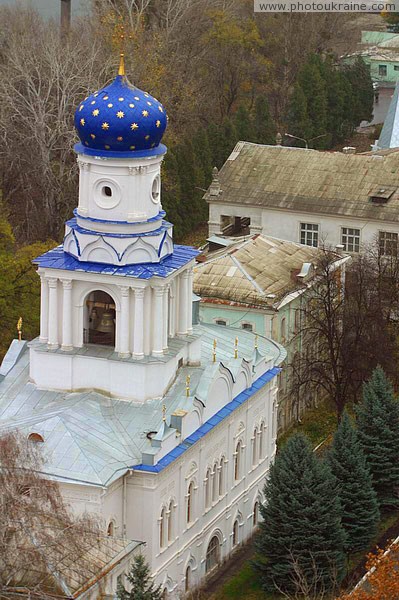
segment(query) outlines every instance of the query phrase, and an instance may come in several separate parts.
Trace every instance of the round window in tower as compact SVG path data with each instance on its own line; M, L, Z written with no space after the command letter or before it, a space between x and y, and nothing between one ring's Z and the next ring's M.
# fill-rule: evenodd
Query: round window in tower
M153 181L152 185L151 196L153 202L155 203L159 203L160 201L160 178L157 174Z
M121 195L119 187L116 182L102 179L96 182L94 192L94 196L95 202L100 208L105 209L111 209L117 206L120 201Z

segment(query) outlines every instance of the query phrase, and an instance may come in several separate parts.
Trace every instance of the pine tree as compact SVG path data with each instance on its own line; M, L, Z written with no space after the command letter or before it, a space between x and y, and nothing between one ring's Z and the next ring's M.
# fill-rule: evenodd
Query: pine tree
M222 160L223 165L233 150L237 142L239 141L236 129L233 121L229 118L225 118L222 124L221 131L220 143Z
M224 160L220 142L222 134L221 127L220 125L212 121L207 127L207 136L211 153L212 161L212 169L215 165L219 169L223 166Z
M211 182L213 165L212 154L206 129L200 128L193 137L193 148L197 164L199 164L201 168L203 178L201 184L202 188L207 188Z
M373 372L371 380L363 385L363 398L356 410L359 437L373 481L373 486L376 492L381 509L399 507L398 491L399 487L399 403L394 397L392 387L381 367L377 367Z
M166 218L174 224L174 234L177 239L186 233L184 224L181 213L181 206L182 198L179 175L179 171L175 154L173 150L169 150L166 155L162 164L162 195L161 193L162 206L166 213Z
M379 517L377 497L372 485L372 479L366 464L366 460L358 439L357 433L348 414L345 412L335 434L331 448L327 458L332 472L338 484L338 494L341 506L342 518L342 525L346 534L346 550L352 552L365 548L375 533Z
M288 108L287 122L288 128L288 133L309 140L312 135L312 126L308 116L306 97L301 86L297 83L294 87L289 103ZM303 146L305 143L289 139L289 145L295 146L299 145Z
M354 126L358 126L362 120L369 121L371 120L373 111L374 95L372 81L369 69L360 55L354 63L347 67L344 72L351 85L353 92L353 97L354 105L353 110Z
M294 434L277 456L275 462L272 466L265 487L265 505L260 508L263 519L259 528L259 533L256 543L257 555L254 563L259 573L264 590L271 590L277 587L288 592L297 590L297 571L311 585L319 586L327 590L342 579L344 567L344 550L345 536L341 523L341 514L335 480L327 464L317 459L307 438L300 434Z
M303 66L298 75L298 81L306 97L307 109L307 116L312 125L312 137L327 134L327 117L328 107L326 85L324 80L321 75L319 65L315 59L311 57L307 63ZM326 147L326 142L324 138L312 142L312 147Z
M129 593L121 583L119 586L117 592L117 598L120 600L162 600L161 586L155 587L151 580L149 567L145 560L144 556L140 554L134 557L133 564L129 573L125 577L131 586L131 590Z
M234 116L234 121L237 137L238 140L245 141L254 141L254 132L253 125L250 114L248 110L244 105L240 105L237 111Z
M262 95L257 97L255 102L254 121L255 136L254 141L261 144L274 144L276 136L276 128L270 113L268 100L266 96Z

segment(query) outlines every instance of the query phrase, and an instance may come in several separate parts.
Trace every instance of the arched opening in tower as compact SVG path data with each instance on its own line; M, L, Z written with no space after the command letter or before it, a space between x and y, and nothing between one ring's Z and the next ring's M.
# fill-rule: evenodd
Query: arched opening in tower
M87 295L85 302L84 327L84 344L93 344L109 346L115 346L116 313L115 308L115 302L109 294L101 290L96 290Z

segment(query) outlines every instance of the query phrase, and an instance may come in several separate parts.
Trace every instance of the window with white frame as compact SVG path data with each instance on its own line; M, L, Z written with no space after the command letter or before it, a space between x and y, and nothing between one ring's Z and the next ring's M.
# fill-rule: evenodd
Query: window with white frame
M208 468L205 479L204 483L205 507L205 508L209 508L211 504L211 470L212 469Z
M194 483L195 482L191 481L188 488L187 501L187 507L186 518L187 524L191 523L193 521L193 517L194 489Z
M162 549L166 546L165 542L166 516L166 511L165 507L164 507L161 512L160 520L159 539L159 544L161 549Z
M173 500L171 501L170 501L167 513L167 526L168 524L167 531L167 537L168 543L172 542L173 541L174 519L174 504Z
M387 76L387 65L378 65L378 72L379 76L383 76L383 77Z
M380 254L384 256L396 256L398 253L398 233L381 231L379 233L379 244Z
M300 243L306 245L316 247L318 246L319 236L319 224L304 223L300 223Z
M242 329L252 331L254 330L253 324L249 323L242 323L241 325Z
M222 496L224 492L224 457L222 457L219 464L219 496Z
M242 443L240 440L237 444L234 459L234 480L237 481L241 478L241 461Z
M252 465L255 467L258 461L257 441L258 434L258 430L256 426L253 433L252 442Z
M223 319L216 319L215 322L216 324L221 326L225 326L227 325L227 321Z
M341 241L345 251L348 252L359 252L360 248L360 229L352 228L342 227Z

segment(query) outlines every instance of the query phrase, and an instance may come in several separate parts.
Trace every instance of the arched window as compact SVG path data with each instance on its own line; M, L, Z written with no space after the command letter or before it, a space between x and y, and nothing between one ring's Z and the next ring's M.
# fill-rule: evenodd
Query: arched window
M220 560L220 545L219 540L217 536L213 536L210 541L207 549L206 556L206 571L207 573L217 566Z
M224 457L222 457L220 461L219 468L219 496L222 496L224 492L224 485L225 487L224 480Z
M281 320L280 326L280 330L281 342L284 342L286 338L286 320L284 316Z
M189 565L186 570L185 577L185 591L188 592L190 591L191 585L191 576L192 572L191 570L191 566Z
M205 484L205 508L209 508L211 503L211 469L209 468L206 473Z
M160 523L160 537L159 542L161 550L165 545L165 526L166 514L166 510L164 507L161 512Z
M219 490L218 481L218 475L219 475L218 471L218 467L217 463L215 463L213 468L213 472L212 493L212 502L216 502L218 498L218 488Z
M252 440L252 464L254 467L257 463L257 459L258 455L257 451L258 437L258 431L257 427L255 427Z
M107 530L107 536L111 537L115 537L114 536L115 531L114 533L115 526L114 521L111 520L109 523Z
M41 434L34 432L29 434L28 439L29 441L37 443L43 443L44 441L44 439Z
M258 525L259 515L259 503L257 500L254 505L253 512L253 525L254 527Z
M242 444L240 440L237 444L236 449L234 460L234 476L235 482L239 480L241 476L241 460Z
M266 451L266 443L267 429L266 425L263 421L260 426L259 439L259 459L263 459L265 457Z
M168 513L168 522L167 520L168 525L167 530L168 533L167 538L170 543L173 539L174 519L174 504L172 500L171 500L169 504Z
M237 519L234 523L233 528L233 537L232 542L234 548L238 543L239 541L239 524Z
M194 486L194 482L190 482L188 489L187 500L187 511L186 516L187 524L191 523L193 519L193 504Z

